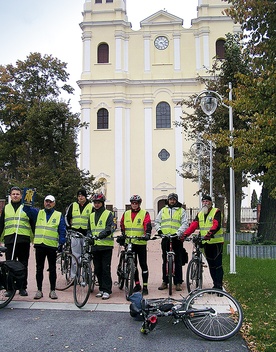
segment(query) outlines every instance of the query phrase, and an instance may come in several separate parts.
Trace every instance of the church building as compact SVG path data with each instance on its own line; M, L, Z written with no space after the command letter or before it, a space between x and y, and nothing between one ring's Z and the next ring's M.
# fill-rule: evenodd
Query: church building
M201 92L205 88L196 79L197 75L206 76L206 68L211 68L212 62L215 56L223 59L225 37L228 32L234 33L239 31L240 27L224 14L223 10L229 6L226 2L219 0L198 0L197 17L193 19L190 28L184 28L180 12L177 16L162 9L141 21L139 30L133 30L126 13L126 0L85 0L81 25L83 45L83 64L81 78L78 82L81 92L81 120L87 126L81 129L80 156L80 168L87 170L99 180L104 182L102 189L106 196L108 209L116 208L119 218L128 206L131 194L139 194L143 200L142 208L148 210L153 220L170 192L178 193L180 203L185 203L188 208L198 207L197 184L179 176L177 170L181 171L183 160L183 151L188 151L194 141L187 141L180 127L176 127L174 122L179 121L182 114L181 106L177 103L193 94Z

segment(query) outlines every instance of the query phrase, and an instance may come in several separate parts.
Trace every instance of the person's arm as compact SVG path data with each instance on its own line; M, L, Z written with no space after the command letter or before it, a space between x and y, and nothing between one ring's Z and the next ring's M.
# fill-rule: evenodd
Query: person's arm
M149 214L150 213L146 212L144 221L143 223L145 234L147 234L151 235L152 229L151 219Z
M5 208L3 208L0 218L0 239L2 242L3 238L2 238L3 236L4 229L5 223Z
M27 215L31 221L35 224L36 222L39 210L36 208L25 205L23 206L23 210Z
M161 227L162 213L162 209L161 209L157 216L155 220L155 228L157 232L161 231Z
M124 234L125 234L125 230L124 219L124 212L121 218L120 223L121 233Z
M181 236L184 231L189 227L186 211L183 209L182 208L181 219L181 225L177 231L177 235L180 236Z
M111 212L110 213L108 217L106 222L106 226L105 229L100 232L98 236L101 239L103 239L107 237L111 234L112 230L113 220L113 216Z
M65 220L62 214L61 216L58 228L59 240L59 245L63 245L66 241L66 225Z
M216 233L220 230L221 226L221 212L218 208L217 210L214 217L212 225L206 236L210 237L210 238L214 237L215 233Z

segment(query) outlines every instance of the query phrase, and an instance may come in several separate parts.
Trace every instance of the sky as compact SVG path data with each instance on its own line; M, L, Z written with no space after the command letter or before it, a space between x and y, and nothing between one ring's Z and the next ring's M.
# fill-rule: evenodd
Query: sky
M82 67L82 47L81 30L78 24L82 22L82 15L84 0L0 0L0 64L3 65L11 64L15 65L17 60L25 60L28 55L32 52L38 52L44 55L51 55L68 64L67 71L70 75L70 79L69 84L75 88L75 92L74 97L70 95L72 110L74 112L80 112L79 102L80 90L75 82L80 79ZM197 16L196 8L199 0L126 0L128 20L132 23L132 29L137 30L140 28L139 23L144 19L160 10L166 10L184 20L184 27L190 28L191 19Z

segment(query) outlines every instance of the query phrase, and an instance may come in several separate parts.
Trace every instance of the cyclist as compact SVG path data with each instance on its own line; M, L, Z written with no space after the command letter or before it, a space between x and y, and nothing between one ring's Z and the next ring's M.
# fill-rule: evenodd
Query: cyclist
M77 201L70 204L66 212L65 217L66 224L67 228L77 231L81 233L85 236L87 235L88 223L89 218L93 208L91 202L87 198L87 193L85 189L79 189L77 192ZM81 256L83 245L83 238L77 238L71 237L71 245L72 253L78 260ZM73 278L76 273L76 268L72 268L71 277Z
M213 287L218 289L222 289L223 276L222 257L224 238L223 239L222 219L222 215L220 209L213 207L212 198L208 195L203 195L202 200L202 208L190 225L190 227L183 232L182 238L180 239L184 241L186 237L192 234L196 229L200 229L200 233L203 240L202 242L204 250L209 267L210 274L212 278L213 282Z
M130 199L131 209L126 211L122 216L120 223L121 228L122 236L138 237L142 237L144 239L142 240L135 239L132 241L133 245L133 250L135 254L135 266L136 268L134 277L135 281L135 286L133 291L137 292L142 290L143 295L148 295L148 277L149 275L147 261L147 242L150 238L152 229L151 221L149 213L145 210L141 209L142 198L138 195L133 195ZM137 257L139 258L139 263L141 268L142 274L143 286L142 288L139 278L138 264ZM118 243L122 244L120 237L117 240Z
M183 208L181 203L178 200L178 194L172 193L168 195L167 201L167 205L160 210L155 221L155 225L156 231L160 234L168 235L168 234L181 236L184 231L188 228L188 224L186 212ZM172 244L173 250L175 253L175 270L174 283L178 292L182 290L183 275L182 270L182 261L183 243L177 238L172 238ZM162 257L163 261L162 266L162 278L163 282L158 288L158 290L163 290L168 288L168 277L166 274L166 270L167 252L169 249L169 242L168 238L162 238L161 246L162 250Z
M92 196L92 200L94 205L94 211L90 215L89 222L89 226L88 226L91 231L92 236L97 236L98 238L94 243L92 247L94 265L95 267L95 275L97 276L99 284L99 291L95 296L101 298L104 300L109 299L112 292L111 263L113 247L112 227L113 225L113 216L112 212L106 209L104 204L105 202L105 197L103 193L97 193Z

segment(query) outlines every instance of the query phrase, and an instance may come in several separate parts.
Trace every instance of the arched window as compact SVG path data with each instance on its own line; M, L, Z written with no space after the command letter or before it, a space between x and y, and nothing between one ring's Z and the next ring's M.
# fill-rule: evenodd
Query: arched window
M98 47L98 55L97 62L100 63L108 63L109 61L109 48L108 44L104 43L101 43Z
M171 111L170 106L168 103L164 102L161 102L157 105L156 110L156 128L171 128Z
M225 59L225 40L223 39L218 39L216 42L216 57L220 59Z
M106 108L102 108L98 110L97 115L97 129L108 129L109 118L108 114L108 110L104 109Z

